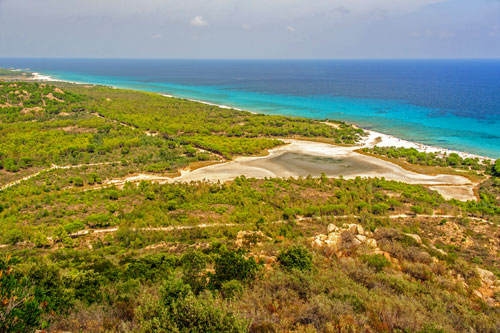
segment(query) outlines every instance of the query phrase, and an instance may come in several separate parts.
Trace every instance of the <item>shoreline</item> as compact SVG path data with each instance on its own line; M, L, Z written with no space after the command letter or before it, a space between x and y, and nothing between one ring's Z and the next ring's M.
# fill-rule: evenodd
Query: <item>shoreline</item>
M360 142L355 145L359 148L368 148L376 146L387 147L395 147L414 148L421 152L430 153L434 153L444 155L448 155L454 153L465 159L466 158L476 158L482 161L486 160L495 161L495 159L490 157L457 150L423 144L399 138L392 135L360 127L352 123L348 123L364 130L368 135L360 140ZM242 109L221 104L214 103L196 99L186 98L169 94L161 93L156 94L169 98L178 98L200 103L207 105L215 106L224 109L231 109L244 112L248 112L253 114L257 114L257 112ZM93 83L73 81L58 79L36 72L31 72L33 81L64 82L75 84L81 84L102 85ZM108 86L117 89L118 87L112 86ZM319 118L315 120L321 121Z

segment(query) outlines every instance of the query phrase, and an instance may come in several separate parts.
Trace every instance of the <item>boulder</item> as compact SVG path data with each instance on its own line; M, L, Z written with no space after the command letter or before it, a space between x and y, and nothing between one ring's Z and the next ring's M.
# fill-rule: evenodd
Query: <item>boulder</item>
M335 232L339 232L341 229L334 224L329 224L327 228L327 232L330 233Z
M356 224L349 224L343 227L343 228L352 233L355 235L364 233L364 231L362 227Z
M367 238L366 236L362 235L356 235L355 238L361 242L366 242Z
M372 238L368 238L365 243L366 243L366 245L372 248L377 248L377 244L376 240Z
M478 273L483 283L490 285L492 285L496 282L497 278L496 278L495 274L490 271L483 269L482 269L478 267L477 270Z

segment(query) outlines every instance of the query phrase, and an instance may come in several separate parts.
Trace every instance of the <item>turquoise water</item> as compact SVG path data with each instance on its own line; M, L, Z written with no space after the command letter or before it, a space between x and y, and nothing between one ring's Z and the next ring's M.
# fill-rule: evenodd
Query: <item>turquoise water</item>
M180 97L201 100L262 113L298 116L320 119L335 119L348 121L365 128L375 130L420 143L500 158L500 61L482 62L403 62L295 62L280 62L194 61L173 61L123 60L112 63L108 60L70 60L57 64L55 59L45 63L27 59L21 65L18 61L16 68L28 67L58 79L99 84L168 94ZM0 59L0 66L6 61Z

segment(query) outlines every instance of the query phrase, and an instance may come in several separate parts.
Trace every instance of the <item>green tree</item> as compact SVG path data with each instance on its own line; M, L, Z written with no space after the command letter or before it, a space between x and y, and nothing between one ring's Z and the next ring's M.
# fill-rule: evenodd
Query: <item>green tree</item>
M500 177L500 159L496 160L496 161L493 166L493 174L496 176Z

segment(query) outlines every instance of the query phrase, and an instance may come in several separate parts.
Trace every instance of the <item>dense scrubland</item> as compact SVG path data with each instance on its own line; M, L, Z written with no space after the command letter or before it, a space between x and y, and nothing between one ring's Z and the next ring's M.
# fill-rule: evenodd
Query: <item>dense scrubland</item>
M32 174L36 175L0 192L0 319L0 332L33 330L103 332L354 332L358 331L441 332L465 331L494 332L500 330L500 231L500 163L472 167L485 179L480 187L481 201L445 201L439 194L424 187L379 179L338 179L316 178L250 180L242 176L228 183L158 184L144 181L119 187L106 185L106 180L139 172L171 174L193 163L209 163L251 154L260 154L281 143L281 137L312 137L345 144L356 142L363 132L341 122L338 129L312 120L251 114L158 95L102 87L11 82L0 83L1 185ZM424 157L426 161L452 168L438 157ZM52 164L73 167L49 169ZM323 239L321 247L314 239ZM469 162L460 161L456 168Z

